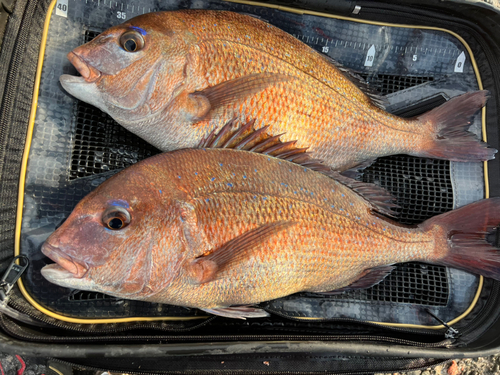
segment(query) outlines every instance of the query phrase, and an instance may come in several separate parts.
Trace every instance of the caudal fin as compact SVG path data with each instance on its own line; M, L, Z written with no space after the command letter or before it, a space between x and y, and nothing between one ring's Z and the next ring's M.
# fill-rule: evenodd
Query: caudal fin
M420 156L466 162L474 162L494 159L494 155L497 151L478 139L475 135L467 131L471 123L472 116L480 110L485 104L489 96L489 92L484 90L480 91L470 92L453 98L442 105L418 117L417 120L425 124L430 123L432 128L432 136L416 156Z
M500 281L500 249L493 246L486 238L500 223L500 197L479 201L430 219L421 224L423 228L431 230L436 225L444 229L447 242L447 249L436 249L436 256L435 263L456 268L495 279Z

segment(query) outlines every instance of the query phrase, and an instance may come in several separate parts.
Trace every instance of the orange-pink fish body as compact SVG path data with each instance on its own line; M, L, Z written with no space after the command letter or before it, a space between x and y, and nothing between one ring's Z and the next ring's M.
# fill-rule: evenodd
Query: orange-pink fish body
M270 125L271 134L283 134L283 141L298 140L298 147L306 147L335 170L343 170L380 156L401 153L463 161L487 160L493 158L495 150L489 149L464 130L469 124L469 118L485 104L486 92L478 92L462 96L418 118L404 119L391 115L380 108L380 104L358 88L352 75L345 73L327 58L285 32L256 18L231 12L194 10L152 13L137 17L106 31L92 41L75 49L68 56L83 77L61 76L61 84L71 94L100 108L128 129L164 151L196 146L201 138L214 128L235 117L244 120L257 119L257 124Z
M461 246L451 247L451 234L458 228L477 225L482 232L492 220L500 221L500 200L485 200L479 206L441 218L432 219L415 228L399 225L374 212L383 209L376 201L382 195L378 188L340 177L341 182L299 165L270 156L243 151L219 149L178 150L156 156L130 167L107 181L81 201L65 222L45 243L42 251L58 263L44 268L42 272L47 279L62 286L102 292L120 297L201 308L215 313L232 305L253 304L302 291L325 292L345 287L356 288L368 287L382 280L392 268L391 264L409 261L423 261L456 265L473 271L497 275L492 271L484 270L490 259L475 268L470 260L461 261L454 258ZM486 219L473 221L463 213ZM363 197L353 190L362 191ZM477 251L474 256L481 259Z

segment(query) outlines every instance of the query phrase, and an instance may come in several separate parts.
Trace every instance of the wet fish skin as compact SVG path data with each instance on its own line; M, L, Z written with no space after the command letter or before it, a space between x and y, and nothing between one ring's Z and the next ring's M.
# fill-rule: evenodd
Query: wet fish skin
M367 287L381 280L387 273L385 266L400 262L420 261L452 265L471 271L499 277L498 253L492 253L493 248L482 243L477 234L460 238L460 233L483 232L500 221L500 199L485 200L469 207L436 217L416 227L400 225L373 212L374 205L338 181L295 164L269 156L242 151L219 149L182 150L161 154L138 163L111 178L80 202L62 226L48 238L42 250L48 256L55 260L54 252L60 252L88 271L81 277L74 277L73 268L61 263L44 267L42 273L48 280L62 286L102 292L119 297L207 309L213 311L233 305L252 304L302 291L327 292L357 283L357 287ZM102 222L102 214L117 207L127 210L131 217L130 224L119 230L106 229ZM478 265L470 257L482 261L483 250L488 253L486 260ZM372 271L372 278L363 283L360 277L368 277ZM471 250L471 244L480 250Z
M327 58L278 28L255 18L230 12L189 10L185 11L151 13L137 17L106 31L92 41L77 48L68 55L83 77L61 76L61 84L71 94L100 108L129 130L164 151L195 146L209 131L236 116L241 120L257 119L257 125L270 125L271 134L284 134L283 141L298 140L298 147L306 147L335 170L344 170L380 156L402 153L461 161L491 160L496 150L488 148L463 130L468 127L470 117L486 103L487 92L478 92L444 104L438 111L413 119L403 119L389 114L381 109ZM126 52L120 45L120 37L131 32L144 39L144 48L136 52Z

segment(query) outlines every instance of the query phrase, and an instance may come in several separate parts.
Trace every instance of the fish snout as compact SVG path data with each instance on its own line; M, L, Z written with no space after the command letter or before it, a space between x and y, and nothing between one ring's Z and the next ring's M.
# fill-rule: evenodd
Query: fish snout
M83 278L88 271L88 266L77 261L70 256L64 253L62 250L47 243L44 243L41 249L42 253L55 262L60 266L66 270L72 273L74 277L79 278Z
M90 83L94 82L101 76L101 72L86 62L82 56L76 52L78 49L68 53L67 57L69 60L85 80L86 82Z

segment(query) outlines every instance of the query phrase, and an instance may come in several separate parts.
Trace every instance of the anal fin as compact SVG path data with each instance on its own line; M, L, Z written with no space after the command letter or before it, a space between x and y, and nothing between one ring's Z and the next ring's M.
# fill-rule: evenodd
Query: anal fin
M334 295L339 294L353 290L360 289L366 289L378 284L386 278L395 268L394 266L381 266L365 270L362 274L361 277L349 285L342 288L327 292L313 292L315 293L325 295Z

